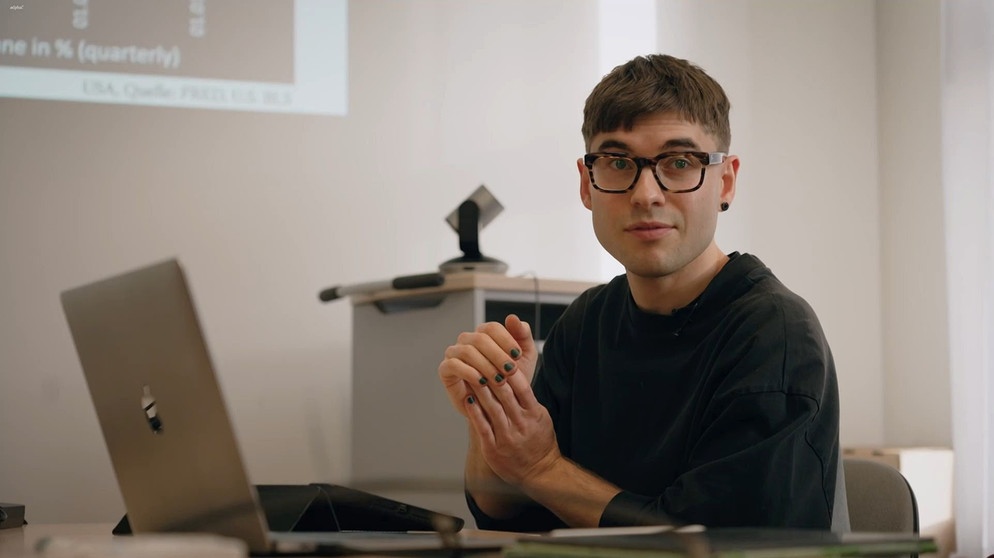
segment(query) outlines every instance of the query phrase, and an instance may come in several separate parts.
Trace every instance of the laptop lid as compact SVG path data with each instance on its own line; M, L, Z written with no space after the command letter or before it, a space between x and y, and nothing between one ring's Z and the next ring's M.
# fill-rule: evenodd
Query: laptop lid
M176 260L170 260L63 292L61 300L131 524L133 532L211 532L244 540L255 554L269 549L265 519L256 493L247 476L182 269Z

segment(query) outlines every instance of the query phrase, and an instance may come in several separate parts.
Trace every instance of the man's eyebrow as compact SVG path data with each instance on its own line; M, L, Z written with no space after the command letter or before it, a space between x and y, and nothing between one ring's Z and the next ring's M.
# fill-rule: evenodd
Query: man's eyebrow
M630 150L629 146L625 143L619 140L611 139L607 139L599 145L597 151L603 151L611 149L616 149L627 152Z
M701 150L700 146L691 138L675 138L666 141L660 148L660 153L674 149ZM629 145L622 141L615 139L606 139L598 146L597 151L604 151L614 149L626 152L631 152Z
M692 138L675 138L667 141L662 147L663 151L674 148L683 148L695 150L700 150L699 146Z

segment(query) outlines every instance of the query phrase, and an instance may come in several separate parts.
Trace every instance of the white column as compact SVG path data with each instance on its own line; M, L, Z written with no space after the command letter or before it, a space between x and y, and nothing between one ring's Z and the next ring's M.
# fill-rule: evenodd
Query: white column
M994 127L994 48L991 31L994 20L991 5L984 0L964 0L943 3L944 50L942 94L943 124L943 150L942 157L946 228L953 436L955 463L957 551L959 556L985 556L994 553L994 466L991 461L994 438L994 361L992 355L994 288L994 172L994 143L991 138Z
M657 53L656 8L656 0L598 0L598 27L599 63L600 75L605 75L615 67L637 56ZM601 251L600 279L606 281L624 272L624 267L606 252Z

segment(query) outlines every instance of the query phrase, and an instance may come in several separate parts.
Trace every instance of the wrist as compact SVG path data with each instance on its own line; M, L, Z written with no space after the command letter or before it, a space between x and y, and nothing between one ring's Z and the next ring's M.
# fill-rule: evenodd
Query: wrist
M540 489L545 486L549 485L551 480L559 478L566 478L571 463L561 455L557 448L555 448L532 466L522 477L519 483L524 491Z
M606 507L615 496L621 492L620 488L606 481L563 456L557 455L541 472L537 472L522 487L523 492L530 498L551 511L571 527L597 527Z

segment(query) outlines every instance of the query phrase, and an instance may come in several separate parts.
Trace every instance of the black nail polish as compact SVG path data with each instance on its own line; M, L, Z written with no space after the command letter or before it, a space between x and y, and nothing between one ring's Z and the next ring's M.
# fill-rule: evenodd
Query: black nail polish
M503 381L504 377L502 374L498 373L499 374L496 374L494 378L495 382L499 383Z
M512 348L510 352L511 357L516 359L521 355L521 351L520 350L516 348Z
M469 404L473 404L474 402L475 401L473 396L469 396L467 399L467 401Z
M484 385L487 384L487 379L484 377L480 377L478 381L480 385Z
M510 362L506 362L503 367L506 372L509 372L514 369L514 364Z

